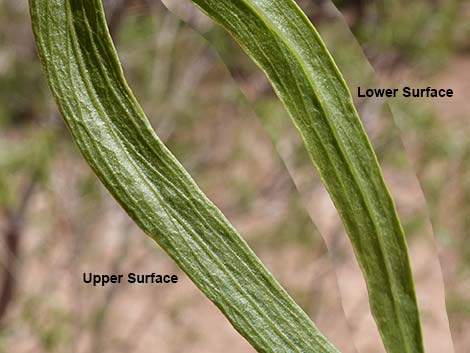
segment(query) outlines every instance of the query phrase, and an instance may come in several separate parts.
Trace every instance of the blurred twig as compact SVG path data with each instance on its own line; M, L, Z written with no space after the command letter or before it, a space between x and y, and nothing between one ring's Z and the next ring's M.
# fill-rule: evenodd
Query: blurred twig
M103 352L103 333L108 316L118 292L123 289L123 286L109 286L106 292L102 302L99 307L97 316L92 329L92 336L90 353L98 353ZM124 238L121 243L120 249L118 253L115 257L110 266L110 274L117 275L121 273L123 264L126 260L128 255L130 238L129 234L132 223L128 223L123 232L124 234Z
M2 282L0 292L0 324L1 324L7 312L8 307L12 300L15 287L15 276L18 270L18 265L17 258L19 257L21 237L22 235L23 221L29 204L33 194L34 188L38 179L38 175L34 174L24 189L17 209L13 212L6 210L7 216L8 214L7 226L3 236L4 236L6 248L6 258L5 262L0 264L2 267Z
M131 0L121 0L114 4L113 10L109 18L108 25L110 34L114 39L129 7L131 2Z

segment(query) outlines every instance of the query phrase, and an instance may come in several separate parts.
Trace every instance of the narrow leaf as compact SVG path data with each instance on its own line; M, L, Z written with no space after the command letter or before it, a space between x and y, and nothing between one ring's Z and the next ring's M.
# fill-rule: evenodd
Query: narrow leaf
M265 73L292 118L323 181L341 217L351 241L366 281L372 313L376 321L385 346L389 353L423 353L423 346L419 315L404 233L396 212L395 206L383 179L375 154L365 133L345 82L320 37L308 19L292 0L191 0L209 16L230 32L240 45Z
M125 81L121 68L106 25L101 0L30 0L30 10L38 51L54 97L74 139L87 161L107 188L138 225L162 247L205 294L227 317L238 331L260 352L310 352L327 353L338 352L317 329L306 315L265 268L222 214L206 197L181 165L157 137Z

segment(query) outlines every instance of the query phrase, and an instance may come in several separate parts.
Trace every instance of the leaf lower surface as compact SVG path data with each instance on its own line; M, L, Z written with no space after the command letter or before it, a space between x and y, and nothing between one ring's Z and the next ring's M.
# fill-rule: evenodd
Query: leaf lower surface
M388 353L419 353L424 351L417 303L405 237L394 203L386 186L376 157L352 101L350 93L338 69L317 32L293 0L192 0L201 10L227 30L265 73L292 119L300 134L314 164L339 213L351 241L368 289L370 305L385 347Z

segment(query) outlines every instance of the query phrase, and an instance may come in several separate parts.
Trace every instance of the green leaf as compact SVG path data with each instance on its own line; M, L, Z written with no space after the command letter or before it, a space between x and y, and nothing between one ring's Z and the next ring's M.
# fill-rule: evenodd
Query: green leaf
M260 352L310 352L327 353L338 352L317 329L309 318L289 296L263 265L218 209L208 200L182 166L157 137L125 81L122 71L105 22L101 0L30 0L30 10L38 51L53 94L68 127L81 152L100 179L137 224L161 246L228 318L236 329Z
M240 45L265 73L272 84L276 93L284 104L300 134L315 165L341 217L366 280L371 309L388 353L417 353L424 352L417 303L404 233L392 199L383 179L376 157L362 126L348 89L338 69L317 32L293 0L191 0L209 16L230 32Z

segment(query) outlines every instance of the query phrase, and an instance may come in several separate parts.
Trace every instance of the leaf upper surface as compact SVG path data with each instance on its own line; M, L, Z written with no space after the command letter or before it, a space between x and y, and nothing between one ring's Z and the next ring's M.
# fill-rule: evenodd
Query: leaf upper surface
M306 352L333 353L338 351L318 330L309 318L278 283L218 209L209 201L183 167L157 137L126 82L106 25L101 0L30 0L30 8L37 47L52 92L67 125L80 150L92 168L111 193L138 225L166 251L204 293L208 298L214 302L243 336L260 352Z

